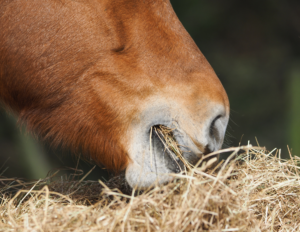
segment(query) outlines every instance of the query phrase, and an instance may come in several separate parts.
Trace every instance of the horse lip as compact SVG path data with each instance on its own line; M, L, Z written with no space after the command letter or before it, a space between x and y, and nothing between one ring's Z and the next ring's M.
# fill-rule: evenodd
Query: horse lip
M182 146L182 150L181 148L183 158L189 162L193 166L195 165L200 166L205 162L215 157L219 158L219 157L218 153L212 156L210 154L216 150L211 149L209 145L210 144L203 145L194 139L193 137L186 133L182 133L178 132L180 133L175 134L174 137L176 141L180 141L179 144L181 143L181 144L185 145L189 143L190 146ZM184 135L186 136L182 136L182 134Z
M156 138L157 138L159 143L163 146L164 152L163 150L162 155L168 154L170 161L171 159L174 167L170 169L176 173L182 172L182 171L186 170L186 166L192 167L198 163L200 164L210 159L205 156L212 152L208 145L203 146L203 145L193 139L193 137L183 132L179 129L175 128L174 131L173 138L178 145L181 152L181 155L184 160L183 162L181 158L177 157L179 156L173 150L168 148L162 134L152 129L152 133L154 133ZM187 146L189 142L194 148L194 150ZM158 125L166 126L162 124ZM151 144L151 145L153 149L153 144ZM199 163L200 159L202 161ZM150 131L151 134L151 128ZM191 164L191 166L188 165Z
M164 156L166 153L170 161L168 164L168 168L174 172L177 173L182 172L185 168L184 169L184 164L172 150L167 147L167 145L162 137L162 135L159 135L157 131L152 129L152 144L150 144L150 145L154 151L155 147L155 142L159 143L163 148L162 154L160 154ZM174 136L174 140L176 141L176 139ZM164 124L160 124L158 125L162 125ZM158 145L157 143L156 146Z

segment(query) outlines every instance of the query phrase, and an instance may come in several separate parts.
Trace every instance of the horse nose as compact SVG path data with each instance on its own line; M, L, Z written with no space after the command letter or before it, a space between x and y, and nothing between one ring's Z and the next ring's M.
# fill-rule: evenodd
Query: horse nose
M223 143L224 137L228 122L228 115L225 114L225 110L223 114L223 112L218 114L215 116L213 116L208 125L208 149L212 152L220 149Z
M219 120L222 116L223 115L219 115L215 117L212 121L209 127L209 134L210 138L216 141L216 142L220 142L221 137L220 134L217 124L217 120Z

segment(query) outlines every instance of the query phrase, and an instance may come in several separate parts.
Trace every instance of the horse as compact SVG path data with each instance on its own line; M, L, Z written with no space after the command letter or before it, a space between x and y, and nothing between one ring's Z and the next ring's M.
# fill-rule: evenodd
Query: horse
M25 123L29 131L33 131L40 139L48 141L53 146L67 147L75 153L81 152L98 164L115 173L125 170L125 179L131 187L146 188L156 183L160 185L169 182L174 178L170 174L180 172L181 161L171 152L167 152L158 136L151 132L153 127L160 125L173 129L174 138L181 148L184 159L193 164L197 163L203 156L221 148L229 118L229 100L223 86L208 62L177 17L169 0L5 0L0 2L0 101L5 108L17 115L20 121Z

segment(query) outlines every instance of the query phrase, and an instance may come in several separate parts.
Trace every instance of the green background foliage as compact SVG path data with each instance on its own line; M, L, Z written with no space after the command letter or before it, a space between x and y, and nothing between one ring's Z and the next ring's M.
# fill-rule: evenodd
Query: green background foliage
M231 118L228 129L226 146L237 146L240 142L246 145L249 139L252 144L256 145L255 136L260 144L270 150L276 147L283 149L283 155L287 156L287 144L291 147L294 155L300 155L300 103L300 0L294 0L285 1L273 0L258 1L222 0L172 0L171 2L180 20L191 35L218 75L228 94L231 106ZM0 109L0 172L7 176L21 176L29 178L37 178L44 177L51 167L56 166L68 165L75 166L76 160L70 164L66 161L61 161L61 151L54 151L25 133L25 129L20 133L16 125L16 119ZM90 168L90 165L80 164L80 167ZM5 168L1 165L10 168L4 172ZM10 159L3 165L8 156ZM102 172L99 168L95 173Z

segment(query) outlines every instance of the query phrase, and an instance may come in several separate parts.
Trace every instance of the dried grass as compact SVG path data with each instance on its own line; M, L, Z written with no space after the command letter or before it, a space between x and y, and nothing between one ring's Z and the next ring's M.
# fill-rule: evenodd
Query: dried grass
M280 160L280 150L274 150L268 154L263 148L246 146L224 150L233 152L230 156L218 170L204 170L203 166L189 170L186 175L177 175L176 180L164 186L156 187L142 193L133 192L127 195L115 188L123 183L122 178L114 179L105 184L91 181L73 181L55 182L49 183L49 179L27 185L23 182L9 179L0 179L0 186L3 185L0 195L0 231L299 231L300 215L300 195L299 157L293 157L289 160ZM28 190L19 191L16 195L13 191L17 184ZM237 154L242 148L245 152L239 155ZM121 190L128 190L124 183Z
M183 145L179 145L174 138L173 134L173 130L177 129L176 128L172 129L162 125L160 125L153 127L154 131L158 136L158 137L164 145L166 149L173 153L174 154L181 160L184 165L185 169L184 171L189 170L191 170L194 166L191 164L183 157L182 152L180 148Z

